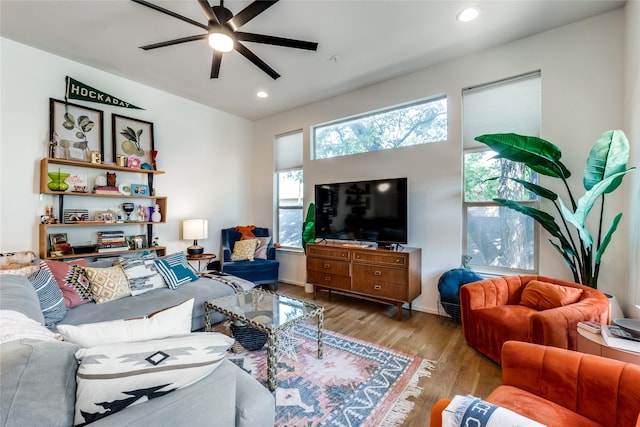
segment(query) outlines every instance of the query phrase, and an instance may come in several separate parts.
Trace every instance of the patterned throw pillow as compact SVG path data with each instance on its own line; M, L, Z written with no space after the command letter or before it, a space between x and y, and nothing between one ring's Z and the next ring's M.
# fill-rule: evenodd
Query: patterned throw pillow
M83 267L89 266L84 259L80 260L74 261L68 263L59 261L41 261L40 265L42 269L46 270L53 275L58 285L62 292L66 309L87 303L93 300L91 292L89 280Z
M66 309L62 292L58 286L53 275L43 268L28 278L35 289L39 299L40 307L44 317L46 327L50 328L62 320L66 314Z
M162 257L154 261L158 270L169 287L169 288L174 290L180 286L193 281L198 280L198 278L188 263L184 253L179 252L174 254Z
M85 269L91 285L91 290L94 301L98 304L116 300L131 295L131 291L129 285L126 274L120 265L106 268L98 268L86 267Z
M77 380L75 414L75 425L85 424L98 420L127 407L158 397L196 382L213 372L224 360L227 351L234 341L231 337L217 333L194 333L179 337L129 343L104 345L80 350L75 353L80 363L77 373Z
M234 245L233 252L231 256L231 261L240 261L245 260L254 261L255 251L260 241L256 238L251 238L253 239L248 239L236 241Z
M142 317L76 325L61 324L57 326L57 330L64 337L65 341L72 342L83 347L88 347L118 343L142 341L185 335L191 333L194 300L193 298L178 305L166 308L157 312Z
M153 289L159 289L167 286L163 278L159 273L154 260L157 258L154 252L153 254L145 255L141 257L129 257L131 258L120 257L116 262L122 266L128 279L131 290L131 294L134 296L142 294Z
M256 237L259 241L257 248L256 247L254 258L259 259L267 259L267 253L268 245L269 245L271 241L271 237L269 236L267 237Z

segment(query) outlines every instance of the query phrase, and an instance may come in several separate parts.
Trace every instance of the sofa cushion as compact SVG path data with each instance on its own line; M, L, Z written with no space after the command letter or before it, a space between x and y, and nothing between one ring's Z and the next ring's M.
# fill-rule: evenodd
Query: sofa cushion
M86 267L85 270L91 285L91 291L94 301L98 304L106 303L112 301L131 295L131 292L127 277L121 265L105 268L98 268Z
M90 283L83 268L88 266L86 260L81 259L67 263L67 262L44 260L40 263L41 268L50 272L54 277L63 294L65 307L70 308L87 303L93 300L90 287Z
M12 310L0 310L0 339L0 343L24 339L51 340L56 341L58 336L35 320L28 317L23 313Z
M42 324L45 322L36 290L34 288L26 277L13 275L0 275L0 290L1 294L0 301L0 310L12 310L20 312Z
M66 313L62 292L58 286L53 276L48 270L41 269L28 278L37 293L42 313L44 317L44 325L50 328L63 319Z
M187 386L203 378L211 373L221 364L234 340L226 335L215 333L195 333L179 337L130 343L112 344L77 350L76 355L80 363L77 373L75 424L79 425L100 419L129 406L138 404L164 395L170 392Z
M231 261L245 261L243 260L253 261L255 256L255 251L260 241L256 238L250 238L248 239L240 240L236 241L233 248L233 252L231 256Z
M473 396L464 396L456 395L442 413L442 427L479 426L491 427L508 426L531 427L544 427L542 424L499 405L494 404Z
M259 241L255 251L254 259L267 259L267 250L272 238L269 236L267 237L256 237Z
M197 280L198 278L188 263L188 262L184 253L179 252L174 254L163 257L154 261L158 270L171 290L175 289L185 284Z
M158 339L174 336L184 335L191 332L191 324L194 299L193 298L178 305L161 310L142 317L101 322L78 325L60 325L56 328L63 336L66 341L74 342L82 347L90 347L114 343L131 342Z
M79 346L59 341L48 341L23 339L0 344L0 369L2 376L0 383L0 426L73 426L77 361L74 355Z
M554 284L536 280L531 280L525 286L522 293L520 304L540 311L563 306L577 302L582 295L583 291L582 289Z
M116 262L122 266L128 279L131 290L131 294L134 296L140 295L153 289L168 287L158 270L154 261L158 257L153 253L139 257L120 257Z

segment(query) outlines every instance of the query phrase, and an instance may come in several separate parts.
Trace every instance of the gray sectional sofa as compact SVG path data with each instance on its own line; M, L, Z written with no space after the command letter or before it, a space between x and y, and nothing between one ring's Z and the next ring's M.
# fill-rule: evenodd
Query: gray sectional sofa
M154 399L124 409L90 424L97 426L175 426L179 425L218 426L274 426L275 404L273 395L248 374L226 359L214 372L197 382ZM2 374L0 412L0 426L73 426L77 363L75 353L79 347L69 342L22 338L0 344L0 370ZM141 297L129 297L103 304L88 303L68 310L61 323L78 324L112 320L146 314L194 298L192 329L197 330L204 326L203 301L235 292L229 285L211 279L201 278L175 290L167 289L156 289ZM44 320L36 292L26 276L0 275L0 310L14 310L44 325ZM216 316L211 322L220 321L222 317Z

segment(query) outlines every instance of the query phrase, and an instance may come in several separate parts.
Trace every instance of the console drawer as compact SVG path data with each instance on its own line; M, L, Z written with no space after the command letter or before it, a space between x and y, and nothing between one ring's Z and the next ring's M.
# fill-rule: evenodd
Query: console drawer
M354 251L353 256L354 261L361 262L369 262L379 264L384 264L402 266L407 266L407 258L404 254L382 253L373 251L369 252L365 251Z
M406 284L407 280L407 270L403 269L396 269L364 264L359 264L353 263L353 277L357 278L401 284Z
M338 259L342 259L349 260L349 250L340 248L315 245L308 245L307 248L307 256L313 256L327 258Z
M307 269L311 271L315 271L324 273L328 273L336 275L349 276L350 265L348 261L342 261L330 259L313 258L309 257L307 259Z
M308 271L307 276L307 280L309 283L336 289L343 289L347 290L351 289L351 278L347 276L343 276L326 273L315 271Z
M376 297L387 298L400 301L405 301L407 298L407 288L403 285L395 283L391 283L375 280L371 280L355 279L352 288L353 291Z

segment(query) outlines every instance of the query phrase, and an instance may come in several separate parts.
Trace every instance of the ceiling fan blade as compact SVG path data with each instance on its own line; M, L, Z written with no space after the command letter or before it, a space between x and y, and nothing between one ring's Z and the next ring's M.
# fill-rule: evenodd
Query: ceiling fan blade
M249 42L253 42L280 46L301 49L311 50L316 51L319 43L292 39L273 36L241 32L237 32L235 33L237 40Z
M209 21L213 21L215 24L220 25L220 23L211 6L208 1L209 0L198 0L198 2L204 11Z
M266 73L275 80L281 76L268 65L242 44L236 41L235 49L241 54L255 65Z
M213 55L211 71L210 77L211 79L220 77L219 76L220 68L223 54L220 52L214 50Z
M261 0L255 1L250 4L241 11L237 13L234 17L227 22L231 27L235 31L243 25L279 1L277 0L269 0L267 1Z
M208 25L200 23L189 18L185 17L167 9L165 9L147 1L143 0L131 0L134 2L139 4L150 8L183 21L207 30L208 30Z
M163 42L156 43L148 45L143 46L139 47L144 50L149 50L183 43L188 42L199 40L204 40L208 38L208 34L204 34L202 35L190 36Z

